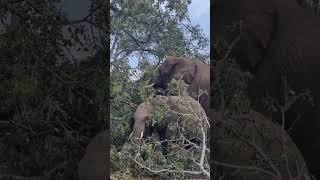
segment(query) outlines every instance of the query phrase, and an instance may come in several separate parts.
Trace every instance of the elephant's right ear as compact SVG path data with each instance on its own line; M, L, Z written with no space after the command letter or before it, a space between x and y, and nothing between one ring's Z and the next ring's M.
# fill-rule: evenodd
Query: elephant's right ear
M275 20L274 11L272 10L267 10L263 13L260 14L262 15L258 18L259 17L249 17L253 19L252 22L254 22L250 25L254 27L250 28L250 33L252 33L259 42L263 49L264 47L264 49L268 47L269 45L275 30L275 24L274 26Z
M170 77L166 77L170 79L171 78L170 76L175 72L173 72L175 68L175 67L178 63L180 59L178 57L168 56L158 69L159 74L162 79L164 75L165 76L169 76ZM166 83L168 82L163 82Z
M271 7L267 7L267 8L258 13L253 15L251 14L243 17L244 20L241 26L243 25L243 32L241 36L240 46L248 48L245 50L248 55L247 60L245 60L244 64L249 67L250 71L254 73L259 64L261 63L264 57L264 53L269 46L271 41L274 34L275 26L275 19L274 12ZM241 65L242 63L238 63Z

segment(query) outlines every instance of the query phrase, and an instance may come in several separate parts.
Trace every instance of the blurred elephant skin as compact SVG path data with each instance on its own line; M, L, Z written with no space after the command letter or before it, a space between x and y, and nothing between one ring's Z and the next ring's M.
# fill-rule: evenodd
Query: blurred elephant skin
M86 149L86 152L84 156L81 160L79 164L78 175L79 173L79 179L82 180L104 180L108 178L107 171L108 173L108 168L107 164L109 161L109 152L107 152L107 145L108 141L107 137L107 133L106 131L102 131L93 138L89 144Z
M280 113L270 112L266 107L262 99L267 96L271 97L281 102L284 102L284 91L285 87L282 79L285 78L289 86L296 95L309 90L313 99L314 105L309 104L300 100L293 104L285 114L286 119L285 124L286 129L290 129L289 133L303 154L310 171L320 177L320 132L320 109L319 105L320 101L320 84L317 78L320 77L320 51L318 43L320 40L320 17L303 8L295 0L216 0L213 4L215 42L222 40L230 45L231 50L229 56L236 58L238 63L244 71L249 71L256 76L248 83L248 95L253 109L265 115L282 124L282 118ZM240 21L240 26L229 26L227 26ZM237 31L231 31L231 27L236 27Z
M207 91L208 94L210 93L210 68L209 64L207 64L199 60L192 60L181 57L168 56L158 69L158 74L153 81L154 85L153 86L155 89L159 89L163 90L167 89L167 85L176 75L181 74L183 75L182 79L185 83L189 85L188 92L189 96L194 97L193 92L198 93L199 88L204 91ZM210 109L209 95L204 94L200 96L200 104L202 105L206 112Z
M157 110L162 109L163 111L159 113L163 114L163 115L158 123L158 120L152 128L152 131L147 132L149 136L154 134L159 135L159 140L162 141L172 139L179 136L177 131L173 130L169 130L169 126L178 121L179 126L183 127L187 133L184 134L187 139L191 140L196 137L200 137L200 129L199 122L204 123L204 128L208 128L206 114L200 103L195 100L191 97L187 96L162 96L158 95L151 100L141 103L138 107L134 115L133 122L133 130L131 136L134 142L142 138L147 136L145 132L147 127L149 128L152 124L151 120L154 116L154 114ZM163 153L166 154L166 148L169 144L166 142L162 143ZM193 118L195 117L199 118L196 120Z
M221 179L236 180L252 179L263 180L291 180L295 179L304 180L308 180L310 177L309 173L302 155L290 137L281 127L276 125L261 114L254 111L245 114L231 115L224 114L223 111L211 113L213 120L213 131L210 132L214 140L214 158L212 166L214 169L214 179L219 179L223 176L225 177Z

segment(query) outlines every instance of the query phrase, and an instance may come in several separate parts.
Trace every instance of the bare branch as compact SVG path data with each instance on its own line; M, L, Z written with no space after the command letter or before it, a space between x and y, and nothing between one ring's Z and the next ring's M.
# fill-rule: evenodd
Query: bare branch
M281 178L280 178L272 172L258 167L252 166L235 165L233 164L225 163L217 161L213 161L213 164L220 166L222 166L230 168L240 169L249 170L258 171L271 176L275 179L277 180L281 180Z

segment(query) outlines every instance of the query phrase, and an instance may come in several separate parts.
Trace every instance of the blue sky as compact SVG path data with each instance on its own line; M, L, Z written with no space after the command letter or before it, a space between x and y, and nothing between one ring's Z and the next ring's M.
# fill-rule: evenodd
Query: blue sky
M210 0L192 0L192 3L189 5L188 10L191 21L193 25L199 24L203 31L210 40Z
M84 18L89 12L89 7L90 3L89 0L77 0L75 4L75 1L73 0L61 0L62 8L65 12L67 16L70 20L76 20Z

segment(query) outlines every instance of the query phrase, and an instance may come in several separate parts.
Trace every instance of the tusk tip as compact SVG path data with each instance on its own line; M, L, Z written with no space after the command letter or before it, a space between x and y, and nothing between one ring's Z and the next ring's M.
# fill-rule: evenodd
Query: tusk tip
M144 132L142 131L140 135L140 139L142 139L143 135Z

